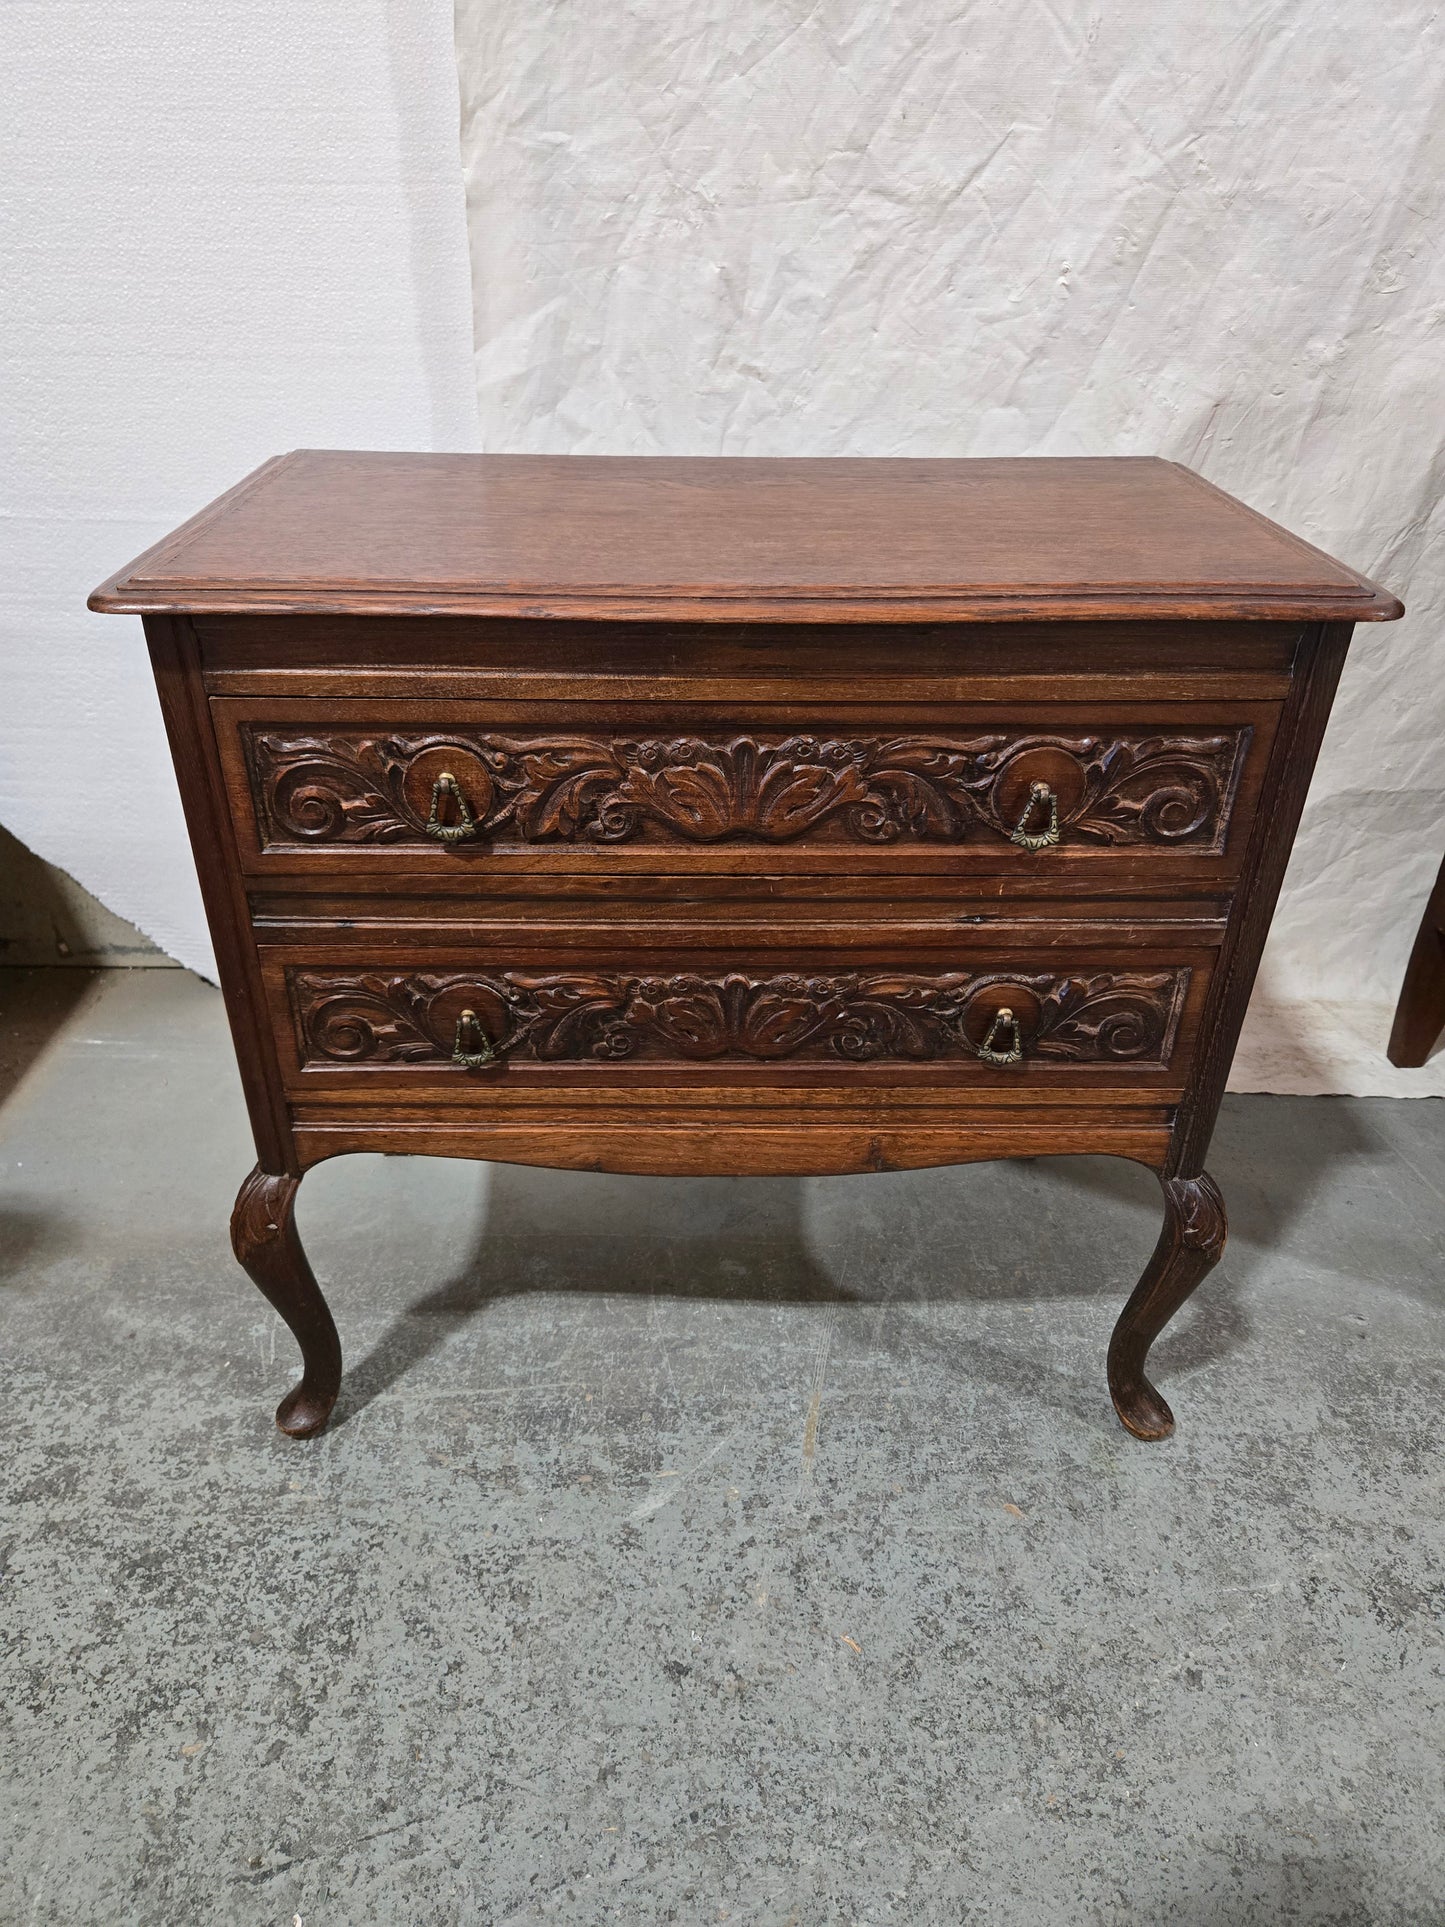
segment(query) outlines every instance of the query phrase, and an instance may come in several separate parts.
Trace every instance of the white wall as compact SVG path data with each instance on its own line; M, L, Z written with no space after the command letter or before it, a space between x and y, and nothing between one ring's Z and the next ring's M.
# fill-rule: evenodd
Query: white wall
M457 448L476 445L469 289L450 0L105 0L5 0L0 177L5 182L0 483L5 532L0 607L0 822L186 963L210 975L214 968L138 619L88 615L83 600L99 580L264 458L292 446Z

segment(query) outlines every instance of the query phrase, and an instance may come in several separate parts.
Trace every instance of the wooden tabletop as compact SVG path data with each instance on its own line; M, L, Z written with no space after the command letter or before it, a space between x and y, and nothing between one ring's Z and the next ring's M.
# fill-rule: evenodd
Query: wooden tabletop
M89 606L104 611L446 614L696 620L921 621L1071 617L1389 620L1403 613L1397 599L1176 464L1154 459L768 459L419 454L303 450L270 461L95 592Z

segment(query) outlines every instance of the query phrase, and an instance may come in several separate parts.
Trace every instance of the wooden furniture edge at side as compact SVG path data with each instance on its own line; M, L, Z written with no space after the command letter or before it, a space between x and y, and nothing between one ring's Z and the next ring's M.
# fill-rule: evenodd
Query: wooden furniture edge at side
M1445 862L1442 863L1419 923L1402 983L1387 1050L1389 1061L1398 1068L1422 1068L1445 1032Z

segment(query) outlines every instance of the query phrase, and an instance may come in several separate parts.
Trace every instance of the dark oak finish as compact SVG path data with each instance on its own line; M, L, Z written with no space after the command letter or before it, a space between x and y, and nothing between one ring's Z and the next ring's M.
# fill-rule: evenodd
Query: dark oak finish
M324 1428L340 1387L342 1364L340 1342L331 1313L317 1285L295 1227L294 1208L300 1177L266 1173L258 1167L244 1180L234 1206L231 1222L232 1245L237 1259L292 1331L303 1356L303 1377L282 1400L275 1415L279 1428L293 1437L309 1437Z
M1227 1231L1225 1208L1217 1186L1205 1171L1192 1178L1162 1178L1166 1215L1159 1242L1114 1331L1108 1354L1108 1379L1113 1402L1125 1427L1142 1439L1162 1439L1174 1430L1173 1412L1144 1373L1145 1360L1155 1338L1224 1253Z
M517 736L463 726L446 732L303 732L243 725L244 754L262 850L367 844L434 850L470 844L713 844L729 839L774 843L829 840L867 848L908 842L1010 841L1045 819L1032 798L1032 784L1044 779L1059 799L1062 844L1109 848L1138 844L1219 850L1246 732L1085 734L1018 727L978 734L860 735L839 731L800 734L715 732L624 737L573 732Z
M760 866L804 880L839 875L959 874L959 846L967 846L971 876L996 867L1016 886L1079 869L1159 883L1174 872L1194 882L1237 874L1275 729L1280 701L1043 702L1013 695L1025 678L974 675L971 702L857 701L858 680L820 668L852 701L783 703L754 695L742 718L714 702L519 702L511 691L482 700L213 698L212 713L246 869L262 876L378 873L394 883L416 873L447 880L472 867L531 877L600 869L602 873L758 877ZM1033 849L1051 823L1032 794L1041 781L1057 802L1057 840ZM886 670L886 657L863 672L876 688Z
M125 609L612 617L829 621L949 620L994 615L1381 619L1400 612L1394 598L1173 463L1142 459L825 460L433 455L296 451L267 464L112 580L97 606Z
M1096 973L857 971L809 974L735 970L646 974L616 970L393 973L302 969L287 972L302 1065L451 1066L452 1074L523 1064L712 1063L735 1058L760 1063L824 1060L834 1065L923 1062L959 1058L973 1071L992 1031L999 1052L1018 1047L1038 1063L1168 1065L1189 980L1187 968L1153 972L1115 970Z
M1422 1067L1445 1031L1445 863L1442 863L1419 925L1405 973L1388 1046L1389 1061L1401 1069Z
M1224 1205L1202 1164L1353 622L1393 618L1393 597L1173 464L1148 461L687 461L300 453L267 465L97 592L92 607L143 612L260 1159L232 1218L236 1255L297 1336L305 1368L277 1418L296 1437L323 1427L340 1386L340 1341L294 1229L295 1190L312 1164L351 1151L419 1152L624 1172L797 1174L880 1171L1004 1156L1106 1152L1151 1165L1164 1185L1165 1230L1111 1341L1108 1385L1123 1423L1140 1438L1164 1437L1174 1419L1144 1372L1150 1344L1224 1250Z

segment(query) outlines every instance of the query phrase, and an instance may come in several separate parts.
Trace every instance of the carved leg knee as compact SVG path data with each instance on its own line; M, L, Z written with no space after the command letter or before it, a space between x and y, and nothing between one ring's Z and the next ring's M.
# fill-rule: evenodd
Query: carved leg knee
M294 1225L294 1205L300 1178L265 1173L258 1167L244 1180L230 1220L235 1257L292 1331L303 1355L303 1376L277 1407L276 1423L288 1435L302 1439L324 1428L338 1393L341 1374L341 1348L333 1319L313 1275Z
M1157 1246L1139 1282L1118 1319L1108 1351L1108 1380L1113 1403L1124 1426L1141 1439L1161 1439L1174 1431L1174 1414L1143 1371L1152 1342L1223 1254L1227 1228L1221 1192L1206 1172L1196 1178L1161 1178L1165 1201L1165 1220Z

